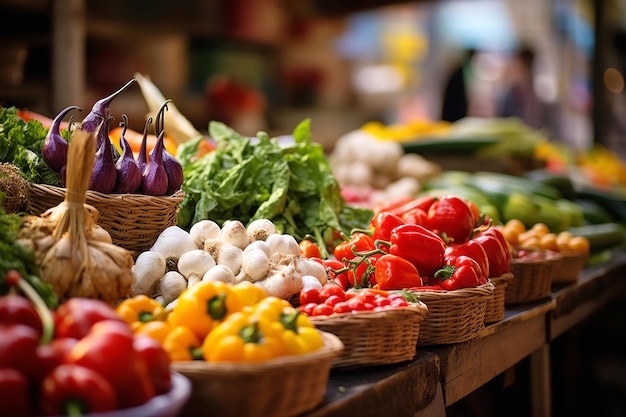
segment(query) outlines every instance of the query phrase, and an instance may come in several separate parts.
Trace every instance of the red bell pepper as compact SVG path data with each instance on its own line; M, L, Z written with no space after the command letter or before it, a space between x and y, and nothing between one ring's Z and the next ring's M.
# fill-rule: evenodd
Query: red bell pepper
M40 363L40 378L42 379L56 367L64 363L66 356L78 341L76 338L57 338L52 340L49 344L40 344L37 348L36 352L38 360Z
M134 350L139 353L141 358L145 363L157 395L163 394L169 392L172 387L172 382L170 368L171 361L168 352L163 348L161 344L151 337L146 335L139 334L135 334L134 339Z
M497 228L490 227L485 230L481 231L471 239L480 244L484 248L489 260L489 277L498 277L505 273L510 271L511 253L509 245L503 235Z
M73 364L65 364L57 367L47 376L42 383L40 397L41 409L44 415L62 415L77 416L102 412L109 412L118 409L116 393L110 382L97 372L89 368ZM110 366L115 367L115 363Z
M93 325L99 321L108 320L123 322L123 318L108 304L102 301L96 299L80 298L71 298L58 307L55 316L55 337L72 337L78 339L83 338L90 330Z
M451 241L457 243L462 243L468 241L476 223L472 210L462 198L452 195L444 195L435 201L430 207L428 211L428 228L438 234L447 242Z
M39 361L37 360L36 351L40 341L40 336L34 328L23 324L0 324L0 368L13 368L21 372L28 378L36 378L39 374Z
M380 241L388 242L390 239L392 230L396 227L405 224L404 220L398 216L389 212L380 212L375 215L371 221L369 226L372 233L371 237L373 242ZM389 247L383 244L379 246L381 250L387 251Z
M9 324L24 324L34 328L41 336L43 329L42 322L36 310L28 299L22 296L14 294L9 294L4 296L0 297L0 323Z
M375 270L376 288L383 290L400 290L412 287L422 286L423 282L415 265L402 257L390 254L386 254L379 258L376 263Z
M422 277L431 275L444 264L445 243L442 238L430 230L422 226L414 224L404 224L393 229L390 239L390 254L402 257L410 262L415 266Z
M134 339L133 332L130 326L124 322L111 320L105 320L94 323L87 335L78 342L67 355L66 363L74 364L86 367L95 371L103 376L113 387L117 396L119 408L126 408L141 405L156 395L155 389L153 385L146 365L134 348Z
M483 246L478 242L474 240L470 240L460 244L452 244L447 247L446 248L444 256L445 263L453 263L454 259L463 255L471 257L478 263L481 268L483 277L487 278L490 276L489 267L489 259Z
M441 279L441 287L446 290L453 290L463 288L475 287L479 285L482 275L482 271L478 263L470 257L461 255L455 258L452 263L443 267L434 274L434 279Z
M33 415L30 403L29 388L28 380L25 375L16 369L0 367L0 415L15 417L25 417Z
M404 213L401 217L407 224L418 224L427 227L428 223L428 215L426 211L418 207L416 207L411 209Z
M392 214L402 217L403 214L415 208L419 208L427 212L432 204L439 198L431 195L425 195L416 198L412 198L406 201L402 204L395 204L391 206L384 210L378 210L381 211L385 211Z

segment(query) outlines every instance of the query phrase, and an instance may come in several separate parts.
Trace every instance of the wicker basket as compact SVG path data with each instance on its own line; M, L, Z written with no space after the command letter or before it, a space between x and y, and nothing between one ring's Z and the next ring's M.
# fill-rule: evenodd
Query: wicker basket
M138 194L106 194L90 190L86 192L85 203L94 207L98 210L100 217L98 222L111 236L113 243L137 254L150 248L163 230L170 226L176 225L179 206L184 197L184 193L181 189L171 196L150 196ZM47 210L60 204L65 198L65 188L41 184L27 183L27 211L32 214L39 215Z
M578 280L579 276L587 261L589 256L588 254L562 254L562 259L552 278L552 284L567 284L575 282Z
M187 417L199 416L276 417L289 417L299 415L316 407L323 399L327 387L332 361L343 350L343 345L339 338L329 333L321 332L326 345L319 350L305 355L283 357L265 362L252 364L244 363L209 363L202 361L176 362L172 363L172 368L192 381L192 394L182 414Z
M484 320L487 302L493 298L495 287L493 283L489 283L476 287L459 289L450 291L440 290L430 290L417 292L421 301L425 303L428 309L428 314L421 326L417 346L424 346L457 343L469 340L477 336L484 328Z
M25 209L27 201L26 192L26 185L27 181L19 174L19 170L15 165L8 163L0 163L0 194L2 194L1 200L2 206L7 214L19 213Z
M510 282L514 277L510 271L500 276L496 277L491 277L490 280L495 286L493 298L487 301L484 321L486 324L498 322L503 319L505 315L505 299L506 289Z
M417 302L408 307L391 309L382 311L364 311L326 316L313 316L309 318L318 329L334 334L340 338L344 345L344 351L333 362L333 368L340 368L345 369L376 365L391 364L413 359L416 354L416 344L419 334L421 325L429 310L423 302Z
M537 259L513 258L510 265L514 278L509 284L506 291L505 300L505 305L517 304L539 300L550 296L552 281L557 269L562 264L562 256L555 253L547 258Z

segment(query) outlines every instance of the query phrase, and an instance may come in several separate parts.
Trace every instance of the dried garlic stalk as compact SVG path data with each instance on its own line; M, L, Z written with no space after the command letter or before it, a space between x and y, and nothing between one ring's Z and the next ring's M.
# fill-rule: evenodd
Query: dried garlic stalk
M134 262L131 253L127 250L111 243L111 236L97 224L98 210L84 202L94 164L96 132L90 134L79 129L73 135L69 143L66 176L66 189L65 200L57 206L48 210L40 216L26 216L19 233L19 240L21 244L32 249L43 281L50 283L61 300L73 297L84 297L101 299L112 304L121 298L130 294L134 278L131 271Z

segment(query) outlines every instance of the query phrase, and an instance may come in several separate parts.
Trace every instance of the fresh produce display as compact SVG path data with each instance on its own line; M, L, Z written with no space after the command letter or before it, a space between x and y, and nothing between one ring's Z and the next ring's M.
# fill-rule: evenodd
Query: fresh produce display
M310 321L286 300L268 295L263 289L247 281L233 285L217 281L199 283L184 291L171 311L167 311L155 300L144 295L138 295L123 301L115 309L134 330L136 334L146 335L161 343L172 361L203 360L209 362L260 362L287 355L301 355L320 349L324 344L321 335Z
M220 224L231 219L237 219L247 226L251 222L258 219L270 219L279 232L291 235L300 240L311 234L326 256L327 245L334 246L335 231L349 233L351 229L366 227L371 218L371 210L358 208L348 205L344 199L321 146L311 141L310 122L306 120L297 126L293 133L293 143L281 143L276 139L272 139L264 132L259 132L256 138L243 137L222 123L212 122L209 127L210 136L218 143L215 150L201 157L196 157L199 144L204 138L189 141L178 147L177 156L184 169L184 181L182 187L185 193L179 214L179 226L187 230L194 224L202 220L210 219Z
M2 338L0 342L0 382L4 389L0 393L0 415L13 417L43 415L81 415L119 410L142 405L154 397L169 392L172 387L170 360L164 349L149 337L134 335L130 326L126 324L110 305L98 300L82 298L74 298L60 305L56 311L50 309L15 269L7 272L4 278L19 293L0 296L0 308L2 312Z
M299 244L293 236L286 234L279 234L273 222L268 219L258 219L250 222L247 228L238 220L229 220L220 225L211 220L203 220L194 224L188 232L177 226L170 227L163 231L150 250L139 254L132 269L134 277L133 294L146 294L160 299L166 304L174 301L186 288L191 287L202 281L218 281L231 284L246 281L252 282L261 287L270 295L286 299L296 294L311 281L318 285L323 285L327 279L325 271L321 265L301 254Z

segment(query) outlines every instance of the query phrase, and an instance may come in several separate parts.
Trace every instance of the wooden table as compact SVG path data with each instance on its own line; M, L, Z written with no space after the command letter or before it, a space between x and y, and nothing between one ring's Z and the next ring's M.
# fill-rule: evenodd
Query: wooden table
M390 366L367 368L351 371L332 371L323 403L307 417L356 416L387 416L444 417L447 408L526 358L530 359L531 409L533 417L547 417L551 415L550 342L570 329L615 297L626 297L626 253L616 253L611 261L606 264L585 269L576 283L554 286L551 297L531 303L506 307L504 319L485 328L479 337L463 343L437 346L421 347L415 359L409 362Z

